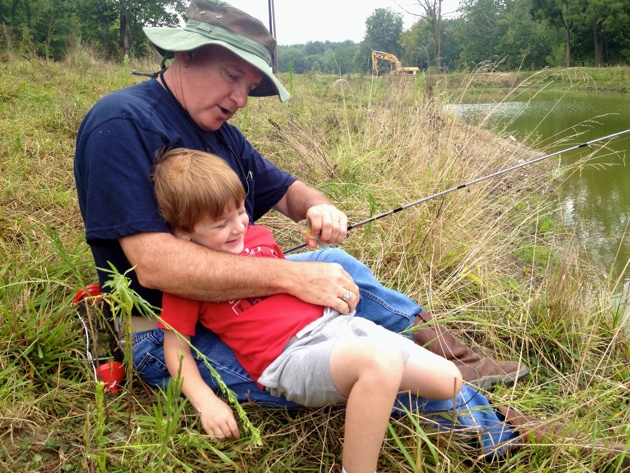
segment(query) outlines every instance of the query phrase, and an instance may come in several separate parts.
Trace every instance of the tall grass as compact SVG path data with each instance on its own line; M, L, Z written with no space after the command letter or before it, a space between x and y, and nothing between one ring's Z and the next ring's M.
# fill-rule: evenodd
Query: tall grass
M81 322L70 305L75 291L96 280L84 235L71 176L75 133L84 114L100 96L143 79L130 76L129 69L152 70L155 66L133 64L123 67L102 63L81 51L64 63L30 62L9 56L0 62L0 235L0 437L0 468L4 471L338 471L343 434L343 411L311 410L288 412L245 405L249 418L262 431L262 447L245 439L218 445L208 442L194 412L173 386L160 392L149 388L133 376L116 397L93 381ZM506 359L521 359L533 369L529 379L510 388L498 387L491 397L549 421L561 420L597 438L627 442L630 419L628 404L630 343L612 304L612 290L594 283L576 248L560 226L554 191L559 184L550 168L542 164L481 183L353 230L343 248L370 266L383 282L412 296L475 349ZM335 83L335 77L290 75L293 98L287 105L272 99L253 99L234 121L267 158L328 194L355 222L533 157L532 150L481 129L461 124L443 110L448 98L440 83L422 77L347 77L347 83ZM417 413L392 421L378 471L589 471L599 462L601 452L585 459L577 453L583 439L528 446L499 464L485 464L475 452L442 435L419 428ZM265 217L284 249L300 243L295 226L274 212Z

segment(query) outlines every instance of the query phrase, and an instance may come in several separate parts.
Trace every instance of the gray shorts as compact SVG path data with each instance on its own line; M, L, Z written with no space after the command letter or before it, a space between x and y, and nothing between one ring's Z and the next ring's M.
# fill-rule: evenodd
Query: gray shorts
M338 392L331 378L329 365L332 348L341 339L360 337L373 339L378 343L385 342L395 344L400 348L406 363L412 350L418 348L411 340L401 335L389 331L364 318L341 314L327 307L322 317L309 324L290 340L282 353L262 374L258 381L272 395L278 397L284 396L288 400L310 407L317 407L334 404L345 403L347 399Z

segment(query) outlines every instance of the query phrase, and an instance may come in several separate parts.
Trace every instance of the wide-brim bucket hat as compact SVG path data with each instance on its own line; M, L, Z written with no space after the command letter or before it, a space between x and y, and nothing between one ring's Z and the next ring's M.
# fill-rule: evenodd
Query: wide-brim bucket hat
M178 52L191 51L206 45L217 45L227 49L263 73L263 78L258 86L250 91L249 96L278 96L281 102L289 101L290 95L274 75L271 65L273 53L276 47L276 41L262 22L225 2L217 0L192 0L188 10L188 20L184 28L158 27L144 27L143 31L154 46L162 56Z

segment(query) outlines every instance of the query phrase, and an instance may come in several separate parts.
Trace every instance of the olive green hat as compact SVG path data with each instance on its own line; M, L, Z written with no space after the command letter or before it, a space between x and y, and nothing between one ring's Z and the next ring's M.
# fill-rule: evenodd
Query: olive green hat
M276 47L276 41L262 22L225 2L218 0L192 0L188 10L188 20L184 28L156 27L144 27L143 31L154 46L164 56L171 53L193 50L206 45L217 45L227 49L263 73L263 78L260 84L249 93L250 96L268 96L277 95L282 103L290 99L290 95L274 75L271 67L272 55Z

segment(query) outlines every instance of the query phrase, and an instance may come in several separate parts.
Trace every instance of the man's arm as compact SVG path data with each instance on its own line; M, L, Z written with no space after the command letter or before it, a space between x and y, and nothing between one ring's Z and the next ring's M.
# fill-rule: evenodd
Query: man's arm
M349 275L340 265L314 262L295 262L272 258L250 258L213 251L196 244L179 239L169 233L141 233L125 237L119 240L125 254L135 270L139 283L146 288L156 289L190 299L210 301L223 301L285 293L291 294L307 302L333 308L344 314L354 309L359 299L358 288ZM347 290L354 295L346 302L342 298Z

